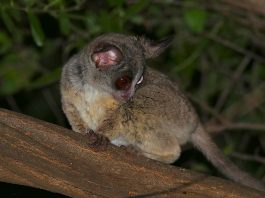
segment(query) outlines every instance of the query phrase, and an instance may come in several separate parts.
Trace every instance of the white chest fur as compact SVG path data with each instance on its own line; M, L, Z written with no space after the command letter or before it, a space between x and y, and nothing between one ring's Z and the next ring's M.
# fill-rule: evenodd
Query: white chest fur
M106 117L107 111L112 109L116 107L116 102L110 94L100 91L88 85L85 85L82 90L79 98L75 101L74 105L79 114L81 119L86 127L95 131L96 131Z

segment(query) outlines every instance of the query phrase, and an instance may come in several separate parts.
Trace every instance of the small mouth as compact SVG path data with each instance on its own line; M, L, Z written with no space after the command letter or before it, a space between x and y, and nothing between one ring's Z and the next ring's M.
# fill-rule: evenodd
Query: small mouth
M117 93L113 94L113 96L116 100L123 101L127 101L132 98L132 97L134 93L134 91L130 89L122 93Z
M132 96L132 95L131 91L126 91L125 93L121 94L121 97L126 100L130 99Z

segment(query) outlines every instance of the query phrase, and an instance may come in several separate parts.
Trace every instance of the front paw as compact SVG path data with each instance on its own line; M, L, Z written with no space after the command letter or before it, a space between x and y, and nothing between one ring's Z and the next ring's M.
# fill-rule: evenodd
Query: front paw
M110 142L108 138L100 134L95 133L93 130L87 130L87 133L86 131L85 135L89 140L90 147L91 146L97 147L99 148L103 148L103 149L107 147L109 143Z

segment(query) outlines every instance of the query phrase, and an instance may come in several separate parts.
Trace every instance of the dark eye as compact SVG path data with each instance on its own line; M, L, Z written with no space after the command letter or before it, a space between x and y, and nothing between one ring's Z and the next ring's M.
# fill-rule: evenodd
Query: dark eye
M132 77L129 75L126 74L120 77L115 81L115 85L116 89L121 90L128 90L130 88L132 81Z

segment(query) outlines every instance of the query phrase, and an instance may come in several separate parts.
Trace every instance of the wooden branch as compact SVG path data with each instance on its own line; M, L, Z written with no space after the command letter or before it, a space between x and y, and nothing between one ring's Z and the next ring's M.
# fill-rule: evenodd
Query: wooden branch
M261 192L221 179L205 175L164 164L138 156L138 157L128 153L123 149L110 145L105 148L98 146L92 146L87 138L82 135L52 124L45 122L20 114L6 110L0 108L0 180L5 182L25 185L43 189L73 197L150 197L183 197L187 198L192 197L233 197L260 198L265 197L265 193Z

